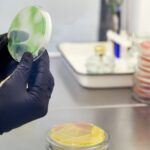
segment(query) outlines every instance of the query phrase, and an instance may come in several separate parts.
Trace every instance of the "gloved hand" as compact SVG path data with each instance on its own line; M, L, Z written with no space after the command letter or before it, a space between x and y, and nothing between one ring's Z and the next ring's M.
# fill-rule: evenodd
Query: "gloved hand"
M47 53L46 50L43 54L37 61L33 62L33 59L31 54L29 53L25 53L21 61L10 77L0 88L0 134L1 134L10 130L18 127L26 123L41 117L45 115L47 113L48 109L48 105L54 85L54 80L49 70L49 58ZM10 71L4 68L3 68L2 64L6 64L5 68L6 67L10 65L10 63L0 61L0 66L1 66L0 70L2 68L7 71L6 72L2 70L3 74L3 77ZM8 55L8 62L13 62L12 58ZM5 56L0 49L0 56L1 54ZM27 86L28 83L28 88Z
M11 56L8 51L7 46L8 41L7 36L7 34L2 34L4 35L0 35L0 82L5 79L8 75L10 75L17 66L18 64L19 63L15 61Z

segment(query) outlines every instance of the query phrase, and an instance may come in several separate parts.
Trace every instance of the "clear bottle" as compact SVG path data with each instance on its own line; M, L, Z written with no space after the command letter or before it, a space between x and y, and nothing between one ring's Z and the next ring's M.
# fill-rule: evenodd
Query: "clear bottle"
M114 68L114 59L113 55L108 52L108 49L106 52L106 47L101 45L99 45L95 47L95 55L91 56L87 59L86 66L87 72L91 74L103 74L112 73Z

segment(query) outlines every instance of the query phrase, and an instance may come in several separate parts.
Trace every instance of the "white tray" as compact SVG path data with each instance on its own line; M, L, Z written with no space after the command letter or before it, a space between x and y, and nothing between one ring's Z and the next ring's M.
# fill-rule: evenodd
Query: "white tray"
M94 49L96 45L101 44L108 44L105 42L100 42L96 43L61 43L59 46L60 51L65 60L66 63L69 69L75 77L80 84L82 86L88 88L112 88L125 87L129 87L133 86L133 72L120 73L106 74L91 74L87 73L85 65L87 58L88 58L92 55L94 55Z

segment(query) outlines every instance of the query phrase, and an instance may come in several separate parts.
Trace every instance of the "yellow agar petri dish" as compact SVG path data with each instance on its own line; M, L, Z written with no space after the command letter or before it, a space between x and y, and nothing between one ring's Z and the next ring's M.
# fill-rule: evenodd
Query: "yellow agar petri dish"
M61 149L68 149L68 147L73 148L83 148L88 147L90 148L100 146L99 150L107 150L108 145L107 140L108 140L108 136L106 132L102 129L98 127L93 124L87 123L66 123L64 124L58 125L51 129L48 134L48 140L51 146L49 146L54 148L52 149L60 149L57 147L61 147ZM54 147L52 146L55 145ZM103 146L105 147L102 147Z

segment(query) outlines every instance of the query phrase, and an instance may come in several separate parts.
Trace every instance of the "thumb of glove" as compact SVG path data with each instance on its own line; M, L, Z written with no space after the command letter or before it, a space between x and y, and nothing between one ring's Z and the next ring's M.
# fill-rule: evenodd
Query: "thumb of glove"
M10 80L12 80L16 83L20 82L18 83L20 84L22 83L23 86L26 86L27 81L30 73L30 71L32 67L33 58L31 53L24 53L24 54L19 64L16 69L13 73Z

